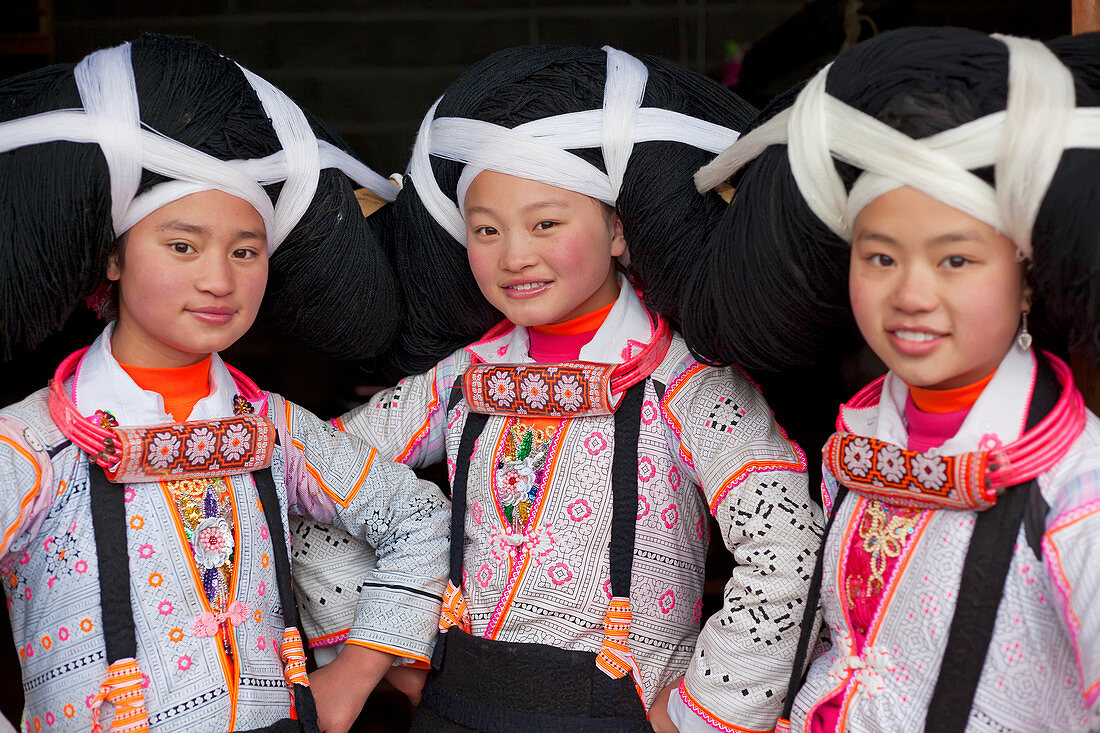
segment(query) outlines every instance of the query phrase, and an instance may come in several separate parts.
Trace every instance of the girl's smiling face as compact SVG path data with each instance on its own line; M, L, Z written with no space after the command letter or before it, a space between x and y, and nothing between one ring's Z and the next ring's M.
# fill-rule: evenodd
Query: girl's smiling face
M893 372L911 386L935 389L951 389L971 384L993 372L1014 342L1022 312L1029 309L1029 291L1026 286L1024 265L1017 261L1014 243L985 223L907 186L877 197L860 212L855 221L850 263L849 294L856 321L866 342Z
M613 259L626 251L620 218L599 200L554 186L486 170L476 177L465 194L465 212L468 257L472 271L486 299L516 325L535 326L561 322L594 311L614 301L619 293Z
M107 278L118 282L118 319L112 337L112 351L118 361L135 366L163 368L184 366L198 362L211 353L227 348L243 335L254 321L266 287L268 268L266 229L262 218L249 203L235 196L212 190L189 195L156 210L125 233L116 252L109 259Z

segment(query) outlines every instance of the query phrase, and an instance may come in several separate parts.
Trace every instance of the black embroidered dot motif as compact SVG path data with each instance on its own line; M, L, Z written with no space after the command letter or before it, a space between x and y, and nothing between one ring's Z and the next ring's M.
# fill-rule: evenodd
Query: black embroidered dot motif
M378 409L388 410L393 407L398 405L401 400L402 389L404 385L404 380L390 390L387 395L377 406Z
M705 426L724 433L731 433L745 415L745 410L736 402L731 397L719 397L717 402L711 409L704 422Z

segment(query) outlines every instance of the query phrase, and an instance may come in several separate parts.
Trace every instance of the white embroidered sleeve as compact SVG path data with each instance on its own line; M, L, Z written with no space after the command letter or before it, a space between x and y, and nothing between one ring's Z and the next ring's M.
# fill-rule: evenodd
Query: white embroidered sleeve
M27 547L50 508L56 490L51 461L45 445L19 420L7 415L0 415L0 475L2 482L0 489L0 568L5 568L14 560L14 553L22 553Z
M796 650L805 599L822 530L821 513L808 494L805 458L800 448L788 439L776 423L767 404L751 382L737 371L695 365L683 371L668 387L663 401L664 415L680 440L679 452L687 470L693 471L719 524L726 547L734 554L735 566L724 590L723 607L704 624L677 703L670 704L670 711L686 724L683 729L715 729L727 731L772 731L780 712Z
M447 501L435 485L417 479L409 467L384 460L375 449L353 435L341 431L303 409L287 403L284 411L278 410L280 399L273 400L282 441L290 512L304 514L332 525L367 543L373 549L376 563L349 568L358 574L348 578L343 592L350 602L357 600L354 620L346 641L385 651L403 658L428 661L434 642L447 567L449 514ZM309 558L296 557L296 562L309 564Z
M1095 611L1100 602L1100 578L1095 559L1100 553L1100 467L1075 476L1061 487L1059 499L1052 506L1047 519L1047 528L1042 541L1043 561L1055 591L1054 598L1065 624L1065 629L1075 648L1081 692L1087 705L1096 707L1096 712L1100 713L1100 614Z
M447 358L425 373L404 378L395 386L378 392L365 404L350 411L336 421L339 427L359 436L378 449L386 458L416 467L430 465L444 460L444 427L452 386L464 367L460 353Z

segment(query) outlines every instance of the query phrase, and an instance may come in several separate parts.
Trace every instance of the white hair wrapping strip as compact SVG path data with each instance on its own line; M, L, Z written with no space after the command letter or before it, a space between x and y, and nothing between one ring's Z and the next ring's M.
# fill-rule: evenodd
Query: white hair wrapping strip
M1031 234L1039 208L1057 168L1066 144L1067 128L1076 107L1073 75L1044 44L1034 40L994 35L1009 48L1008 89L1004 130L995 163L995 174L1001 217L1005 225L1003 231L1028 258L1032 255Z
M132 68L129 43L116 47L102 50L86 56L74 69L74 80L89 124L106 160L110 179L112 224L117 237L125 230L120 228L127 207L140 185L142 152L139 105Z
M745 135L696 173L695 181L699 191L711 190L773 144L787 144L792 173L802 195L819 219L843 239L850 239L852 223L862 208L878 196L900 186L910 186L991 225L1011 238L1024 256L1031 256L1030 237L1036 215L1065 148L1100 148L1100 108L1075 108L1072 75L1047 48L1038 42L1000 37L1009 49L1009 99L1005 109L917 141L828 95L824 89L827 66L803 89L794 105ZM846 194L832 160L832 157L865 170ZM970 170L996 165L996 190Z
M57 110L0 123L0 153L26 146L56 141L99 144L107 161L111 180L112 223L118 236L158 208L190 194L215 189L247 200L263 218L268 235L268 252L273 252L299 221L314 196L321 168L336 168L386 201L394 201L398 188L358 160L327 142L317 140L301 110L277 88L242 67L242 71L258 95L284 149L261 159L222 161L141 125L130 57L130 44L98 51L85 58L74 70L84 110ZM157 185L135 197L143 169L174 179ZM275 206L262 186L287 181Z
M439 187L431 167L429 152L432 147L433 121L436 110L442 98L441 96L432 106L423 119L419 128L409 166L408 175L416 183L416 190L422 204L435 221L447 231L454 239L465 245L465 225L463 217L457 206L442 191Z
M631 55L605 45L602 50L607 54L606 75L602 113L602 135L601 144L603 159L610 185L616 199L620 190L627 165L635 142L634 129L638 111L641 106L648 77L648 69L641 61Z
M316 138L303 112L282 92L266 81L243 67L239 67L256 93L269 117L285 153L287 177L275 206L274 231L270 236L281 243L305 213L316 191L320 172L320 158Z
M826 106L825 81L830 64L812 78L794 104L789 121L789 156L792 173L811 210L833 231L844 230L846 223L847 191L835 168L830 153L830 144L833 140L831 125L835 120L829 119L825 112Z
M510 128L483 121L464 118L435 118L438 99L423 119L415 143L409 171L425 209L459 243L465 245L465 226L461 208L470 184L481 171L491 170L540 182L590 196L613 206L634 145L640 142L667 141L683 143L713 153L726 149L738 138L739 132L670 110L655 108L639 108L649 71L639 59L606 46L608 61L603 108L538 119ZM455 202L440 190L430 166L431 155L466 164L457 184ZM607 174L568 150L598 147L603 151Z

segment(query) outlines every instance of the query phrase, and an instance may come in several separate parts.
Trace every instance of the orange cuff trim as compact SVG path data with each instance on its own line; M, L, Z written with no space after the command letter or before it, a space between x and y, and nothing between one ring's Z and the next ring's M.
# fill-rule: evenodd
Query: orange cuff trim
M387 646L379 643L348 639L345 644L366 648L385 653L401 658L409 658L418 660L409 666L423 665L430 666L430 660L428 657L405 650Z
M334 645L346 641L350 632L350 627L345 629L322 636L309 638L309 648L319 648Z

